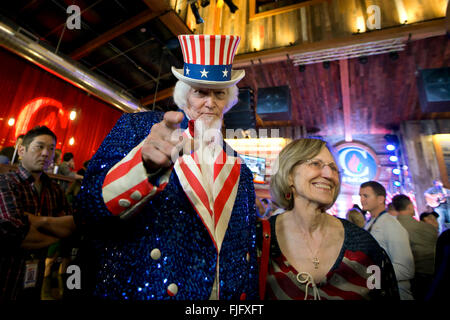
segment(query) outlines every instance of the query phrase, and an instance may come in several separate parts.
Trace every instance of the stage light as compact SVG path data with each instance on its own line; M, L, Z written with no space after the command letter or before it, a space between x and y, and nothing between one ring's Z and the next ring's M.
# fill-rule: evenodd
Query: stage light
M392 144L388 144L387 146L386 144L386 149L389 151L394 151L396 148L396 146Z
M69 117L69 119L73 121L74 120L76 119L76 115L77 115L76 111L71 111Z
M403 165L402 169L404 170L408 170L408 166L407 165Z
M394 155L393 155L389 157L389 160L392 162L397 162L398 161L398 157Z
M399 175L401 171L399 170L401 169L395 168L392 170L393 174L398 175Z
M394 181L394 185L398 187L402 186L400 185L402 184L398 181Z
M14 118L10 118L8 121L8 125L11 126L13 126L15 123L15 119Z
M364 33L366 30L366 24L363 16L358 16L356 20L356 27L357 33Z
M73 137L72 136L69 140L69 145L72 145L70 146L74 145L75 141Z

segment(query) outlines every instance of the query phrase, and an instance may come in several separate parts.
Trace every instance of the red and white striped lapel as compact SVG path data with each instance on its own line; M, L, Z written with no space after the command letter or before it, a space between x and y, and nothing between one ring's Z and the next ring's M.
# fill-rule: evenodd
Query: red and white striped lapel
M222 149L214 164L214 179L213 192L214 206L213 210L216 241L219 252L221 247L231 216L231 213L233 209L239 183L240 175L241 160L239 157L227 156L224 150Z
M239 157L227 156L222 147L215 160L213 168L214 175L213 179L204 175L202 171L200 162L202 158L196 151L188 155L184 155L175 162L174 167L183 189L209 233L215 245L218 253L219 252L227 229L236 196L239 183L241 161ZM192 135L187 128L183 134L185 138L192 139ZM208 184L212 182L212 188Z

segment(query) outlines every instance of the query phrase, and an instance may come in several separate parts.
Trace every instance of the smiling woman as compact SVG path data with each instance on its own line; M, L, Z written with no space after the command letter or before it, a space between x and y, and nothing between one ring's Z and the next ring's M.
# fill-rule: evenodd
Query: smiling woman
M290 210L294 207L294 198L291 193L301 190L301 188L293 188L294 182L292 177L297 177L302 178L298 174L298 169L304 168L310 168L305 172L319 173L323 171L325 163L323 161L325 158L326 166L333 174L321 180L328 183L333 182L333 198L328 200L330 202L325 206L325 210L332 206L340 191L340 181L337 166L333 158L324 141L317 139L301 139L292 142L281 151L277 163L278 169L271 179L271 192L275 202L281 207Z
M272 200L287 211L272 217L267 221L262 222L265 236L260 239L260 260L269 265L260 265L260 286L268 288L266 292L260 292L261 298L272 299L373 299L398 299L398 291L393 268L388 256L368 232L344 220L328 215L325 211L333 205L339 193L340 187L339 169L332 154L324 141L316 139L299 139L290 143L279 153L278 168L271 179ZM381 275L373 286L370 274L374 265ZM271 255L267 249L263 250L262 239L269 235Z

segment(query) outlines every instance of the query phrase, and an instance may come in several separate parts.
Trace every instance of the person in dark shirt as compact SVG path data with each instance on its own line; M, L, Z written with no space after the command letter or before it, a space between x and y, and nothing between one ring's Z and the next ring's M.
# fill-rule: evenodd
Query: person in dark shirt
M448 301L448 289L450 286L450 230L446 230L439 236L437 242L436 247L435 270L434 279L429 292L426 297L426 300L437 300Z
M411 290L416 300L423 300L431 284L434 271L435 257L435 249L438 236L437 229L430 224L414 219L415 213L414 206L411 200L405 194L400 194L393 197L392 202L398 214L397 219L406 230L409 236L409 240L414 259L415 271L414 277L411 281Z
M77 174L81 176L84 176L88 167L89 163L89 160L88 160L83 163L83 167L77 171Z
M67 152L69 153L64 153L63 157L63 161L59 167L57 173L58 174L68 177L75 178L76 180L80 180L84 177L72 171L75 167L74 156L71 152ZM67 190L72 183L70 183L67 181L60 181L59 183L64 191L67 192Z
M56 141L56 135L46 127L38 127L31 130L26 134L18 152L21 158L21 162L17 171L0 175L0 301L23 299L39 299L44 270L44 261L47 254L47 247L62 238L68 237L75 229L72 213L61 188L44 173L53 158Z
M450 205L448 199L450 196L450 190L444 187L442 181L438 180L433 180L433 186L425 191L424 195L428 205L436 212L438 213L439 231L441 233L449 228L450 224Z

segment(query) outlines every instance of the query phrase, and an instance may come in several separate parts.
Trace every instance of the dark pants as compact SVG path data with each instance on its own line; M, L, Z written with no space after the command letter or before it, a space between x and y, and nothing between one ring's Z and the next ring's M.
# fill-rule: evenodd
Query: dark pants
M413 296L415 300L424 301L427 294L429 290L433 280L433 276L428 274L416 273L414 279L411 280L411 289Z

